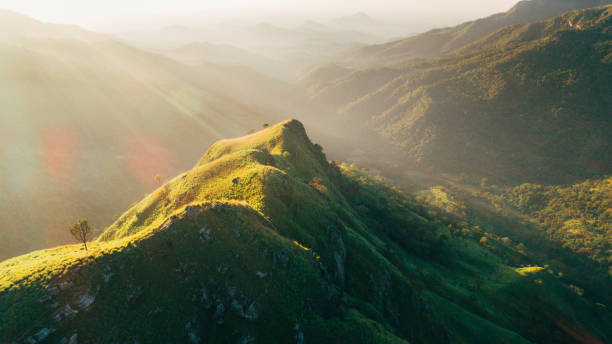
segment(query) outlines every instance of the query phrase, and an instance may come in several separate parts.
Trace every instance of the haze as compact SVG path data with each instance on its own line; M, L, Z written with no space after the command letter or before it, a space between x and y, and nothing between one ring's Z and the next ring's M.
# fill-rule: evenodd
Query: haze
M291 1L271 0L248 1L244 0L210 1L184 0L170 1L164 0L134 1L106 0L51 0L47 1L31 0L1 0L0 8L12 10L32 17L39 20L48 22L80 25L92 29L113 31L119 29L125 29L139 25L150 25L154 23L170 24L173 18L205 15L214 17L262 19L269 18L288 24L292 20L314 19L323 20L338 16L348 15L357 12L364 12L381 20L392 21L402 23L417 22L425 28L452 24L462 20L471 19L506 10L516 2L511 0L490 1L486 0L468 0L460 1L446 0L422 1L388 0L384 1L348 0L330 1L320 0L295 0Z
M253 344L257 343L330 344L612 343L612 0L0 0L0 343L132 343Z

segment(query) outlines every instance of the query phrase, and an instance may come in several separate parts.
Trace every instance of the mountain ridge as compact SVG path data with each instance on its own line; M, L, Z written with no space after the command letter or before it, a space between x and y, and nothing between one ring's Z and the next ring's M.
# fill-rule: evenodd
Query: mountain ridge
M610 4L609 0L563 0L559 1L553 0L531 0L529 1L520 1L508 11L492 15L488 17L471 21L452 27L432 30L412 37L383 44L364 47L347 54L340 62L349 66L358 67L395 64L413 58L431 58L445 55L481 39L505 26L520 24L542 20L560 15L565 12L573 10Z
M610 172L609 160L603 157L609 156L609 119L606 115L612 106L609 101L612 92L607 81L609 77L610 49L608 28L611 18L611 5L585 10L574 11L546 21L507 27L449 55L427 60L411 60L394 66L342 72L332 79L303 79L312 86L308 90L314 100L334 106L343 118L366 123L407 152L406 156L423 165L432 166L451 173L467 172L480 177L496 178L501 182L534 182L561 183Z
M604 310L574 293L566 283L539 267L515 267L540 260L502 244L500 238L468 224L459 224L446 217L433 217L431 212L398 190L357 170L327 160L321 147L311 142L300 121L288 120L241 138L215 142L193 169L172 179L133 206L84 251L79 244L32 252L0 263L0 337L4 341L44 342L78 337L78 341L117 342L131 341L238 342L305 341L339 343L349 341L361 343L453 342L487 343L492 336L509 342L526 343L537 341L571 342L586 339L601 343L611 336ZM525 307L539 309L525 318ZM488 241L484 245L479 238L486 235Z

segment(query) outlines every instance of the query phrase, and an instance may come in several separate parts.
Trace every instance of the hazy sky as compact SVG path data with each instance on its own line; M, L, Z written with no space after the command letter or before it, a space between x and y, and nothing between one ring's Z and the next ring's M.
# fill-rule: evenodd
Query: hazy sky
M0 8L8 9L25 14L39 20L60 23L70 23L90 27L97 27L105 23L130 20L140 21L165 16L177 17L191 14L195 12L220 13L233 16L246 15L253 17L258 16L297 17L317 16L321 19L341 15L348 15L362 10L374 17L390 20L410 20L416 15L438 16L443 22L447 19L468 19L475 18L509 9L518 0L223 0L219 1L205 0L0 0Z

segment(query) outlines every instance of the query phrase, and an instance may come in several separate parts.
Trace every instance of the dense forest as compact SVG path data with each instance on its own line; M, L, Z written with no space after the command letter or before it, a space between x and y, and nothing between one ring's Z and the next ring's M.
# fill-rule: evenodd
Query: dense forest
M488 195L496 202L505 202L524 214L532 221L543 228L552 239L559 242L576 253L587 256L595 261L610 267L610 272L612 276L612 178L607 178L587 180L581 183L567 186L546 186L531 184L526 184L493 192Z

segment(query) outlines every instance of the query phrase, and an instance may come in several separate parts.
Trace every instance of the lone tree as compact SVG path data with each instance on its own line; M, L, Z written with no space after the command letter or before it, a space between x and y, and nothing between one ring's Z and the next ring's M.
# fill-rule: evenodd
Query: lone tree
M271 125L268 123L264 123L263 126L263 128L267 128Z
M81 219L70 227L70 232L76 240L83 243L86 251L87 251L87 242L90 238L93 233L93 230L86 219Z
M156 175L155 173L154 180L160 185L161 185L161 181L162 183L164 177L161 173L157 173Z

